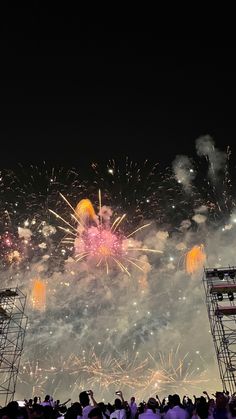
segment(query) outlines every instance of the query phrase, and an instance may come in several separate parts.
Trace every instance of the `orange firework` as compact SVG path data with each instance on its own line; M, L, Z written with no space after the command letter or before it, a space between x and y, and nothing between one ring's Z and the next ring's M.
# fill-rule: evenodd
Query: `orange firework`
M196 245L192 247L189 252L187 252L185 260L185 264L186 270L188 274L192 274L202 269L206 260L206 255L204 251L204 246L202 243L200 246Z
M46 302L46 286L44 282L38 279L35 279L34 282L32 292L32 300L33 308L41 311L45 310Z
M86 222L89 218L97 222L97 217L95 213L94 208L90 200L88 199L82 199L77 205L75 209L75 213L78 218L82 223L82 224L86 223Z

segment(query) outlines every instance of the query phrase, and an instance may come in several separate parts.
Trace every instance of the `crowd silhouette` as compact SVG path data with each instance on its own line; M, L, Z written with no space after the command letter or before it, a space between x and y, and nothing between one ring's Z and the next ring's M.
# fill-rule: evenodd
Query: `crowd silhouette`
M151 397L146 401L142 401L137 404L134 396L128 401L124 399L122 391L117 391L116 396L113 402L106 404L102 402L97 402L94 397L93 390L84 391L79 394L78 401L71 403L71 398L62 403L58 400L54 400L50 395L46 395L43 401L38 397L21 402L13 401L6 406L0 409L0 418L3 419L231 419L236 418L236 393L231 395L226 391L218 391L210 397L207 391L203 391L202 395L190 397L184 396L181 401L179 394L173 394L161 400L158 395Z

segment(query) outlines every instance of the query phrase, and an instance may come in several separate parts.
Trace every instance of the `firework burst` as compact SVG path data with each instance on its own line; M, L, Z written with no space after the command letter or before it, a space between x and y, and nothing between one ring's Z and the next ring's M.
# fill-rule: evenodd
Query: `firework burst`
M50 211L66 225L66 228L60 227L65 231L66 235L62 242L65 244L73 245L75 249L75 260L78 261L86 260L90 264L97 267L105 265L107 274L109 274L109 269L115 265L123 272L130 275L130 273L127 267L127 263L134 266L141 271L145 272L140 264L140 260L133 256L137 252L143 252L162 253L162 251L145 247L137 246L136 242L131 238L136 233L151 225L148 223L137 228L131 233L126 235L119 229L126 215L118 216L111 225L110 219L112 212L111 208L103 207L101 201L101 194L99 190L99 211L97 216L90 200L84 199L78 203L75 210L65 197L61 195L68 205L73 211L70 218L77 223L75 227L58 214L51 210Z
M92 350L83 367L83 372L87 373L87 382L93 387L99 387L99 391L109 390L114 392L118 388L123 388L127 390L134 390L139 388L143 385L140 382L139 377L145 374L145 370L149 361L146 359L140 361L137 352L131 358L127 352L117 357L113 357L109 354L99 355L93 350Z
M150 352L149 355L155 366L149 369L149 375L146 380L145 392L155 395L157 390L163 392L172 392L184 393L189 392L191 388L198 388L199 390L209 382L203 362L201 362L201 372L199 367L193 368L193 362L187 352L184 356L180 356L180 344L176 349L172 348L170 351L165 353L161 352L155 358Z

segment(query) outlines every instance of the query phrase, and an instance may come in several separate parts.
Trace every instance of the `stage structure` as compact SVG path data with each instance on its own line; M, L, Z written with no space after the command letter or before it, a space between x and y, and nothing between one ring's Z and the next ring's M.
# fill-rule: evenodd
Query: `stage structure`
M14 396L20 360L22 352L27 322L27 317L25 314L26 296L21 292L19 288L10 288L6 289L0 289L0 404L3 406L14 399Z
M226 268L204 269L203 281L205 290L208 313L210 324L211 332L213 339L218 363L220 376L224 391L228 390L232 395L236 390L236 306L235 302L236 296L236 267L230 267Z

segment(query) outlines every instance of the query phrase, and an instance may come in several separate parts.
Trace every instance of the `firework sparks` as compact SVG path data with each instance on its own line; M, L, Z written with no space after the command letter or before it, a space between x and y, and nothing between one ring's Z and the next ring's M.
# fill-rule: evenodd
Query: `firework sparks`
M141 357L139 352L129 353L128 351L116 357L106 353L97 354L94 348L87 351L83 351L83 355L79 357L73 353L65 358L61 357L52 359L49 367L43 368L39 366L39 361L35 362L25 362L22 367L20 373L20 381L25 384L27 383L26 378L28 373L31 380L35 380L33 390L33 394L37 394L41 395L45 385L47 382L53 395L63 387L63 380L68 381L70 390L73 394L77 391L81 391L89 387L98 389L101 398L109 392L113 395L117 388L122 388L125 393L135 392L136 396L141 398L148 397L156 394L157 390L163 392L170 392L172 391L185 392L191 388L200 388L208 382L206 371L202 370L199 376L199 370L193 367L188 353L181 357L179 353L179 346L176 350L172 349L168 354L160 353L156 356L148 353L146 358Z
M104 389L108 390L120 388L137 389L141 386L139 377L145 373L145 369L149 360L145 359L140 362L136 353L133 358L129 358L128 354L126 353L119 357L113 357L109 354L102 356L98 356L93 349L89 358L90 361L84 365L83 369L88 375L88 383L92 386L99 387L100 391Z
M64 238L63 243L69 244L73 244L75 248L75 257L76 261L86 260L90 264L97 267L105 265L107 274L109 274L109 269L118 266L121 271L129 275L131 275L127 267L127 263L131 264L137 268L143 270L141 266L133 260L139 261L131 256L128 256L129 252L133 252L137 251L142 252L162 253L162 251L154 249L150 249L145 247L134 247L133 242L129 237L151 225L149 223L137 228L127 236L118 228L122 223L125 217L125 213L120 217L116 218L114 222L110 225L110 217L113 213L108 207L103 208L101 202L101 194L99 190L99 217L97 217L94 209L90 200L86 199L82 199L77 205L75 210L62 194L63 198L73 210L71 218L78 223L76 228L58 214L51 210L53 214L67 225L67 229L61 228L70 236Z
M1 263L4 267L5 266L13 264L18 264L22 259L22 252L20 248L20 244L18 239L16 238L14 234L13 234L8 231L7 231L1 235L0 236L0 247Z
M93 173L84 173L35 167L19 170L16 176L13 172L1 171L0 182L0 226L1 282L3 287L18 284L26 293L35 278L40 278L47 285L47 304L44 310L34 310L32 304L28 305L29 322L25 342L23 383L18 384L18 395L23 387L25 395L31 394L35 361L31 361L32 371L27 365L27 359L39 359L36 381L49 394L56 392L57 397L75 395L91 387L109 401L119 385L129 395L134 394L141 397L148 397L158 389L164 392L180 389L184 392L199 388L206 377L199 360L198 350L207 357L205 366L212 383L217 374L213 358L212 342L199 283L205 253L211 266L235 265L236 217L233 191L227 159L228 170L222 184L221 172L214 167L215 178L208 175L208 157L201 161L190 158L193 172L185 165L180 184L170 167L160 172L158 163L153 166L148 162L138 164L127 159L124 164L111 161L106 165L93 163ZM195 247L197 243L204 243L204 248L200 245L191 256L188 269L196 280L190 282L186 274L187 265L179 262L184 252ZM166 349L174 346L181 341L185 348L180 352L189 356L169 356ZM200 342L196 332L190 340L182 338L189 334L189 330L200 330L203 338ZM86 348L85 360L77 353L69 359L75 348ZM163 361L155 351L156 345L163 355ZM101 187L104 204L97 192ZM133 282L127 279L127 274L132 274ZM131 366L137 352L136 364ZM92 201L83 199L88 195ZM157 250L163 253L156 257ZM60 190L62 199L57 198ZM127 350L130 356L123 356ZM103 380L107 385L102 387Z
M43 368L40 367L40 363L38 360L34 362L26 361L21 367L19 373L19 381L22 385L23 389L25 385L27 386L31 383L31 394L29 394L29 397L39 396L42 397L45 395L46 388L46 384L48 380L48 376L46 372Z
M150 352L149 355L150 359L154 362L155 367L149 370L149 376L146 381L146 392L147 390L154 395L157 389L172 391L183 392L187 392L192 387L199 387L199 389L208 382L206 371L204 369L199 375L199 367L195 368L192 367L192 363L187 352L182 358L179 353L180 345L175 349L177 350L172 349L167 353L159 353L156 359Z

